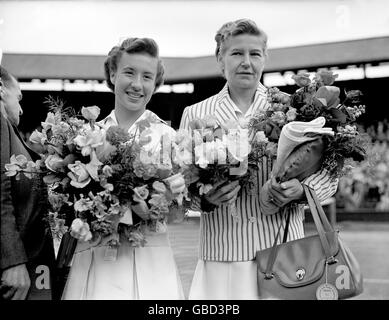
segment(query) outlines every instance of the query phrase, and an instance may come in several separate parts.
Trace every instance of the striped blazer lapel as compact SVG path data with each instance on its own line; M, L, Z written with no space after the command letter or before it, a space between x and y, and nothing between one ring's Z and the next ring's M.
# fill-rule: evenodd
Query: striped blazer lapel
M267 102L267 90L265 86L260 83L259 83L256 91L254 100L253 105L253 113L252 115L256 113L259 110L267 110L270 106Z
M221 91L220 91L216 100L215 115L219 124L226 122L227 120L234 119L237 121L238 119L231 101L230 100L228 92L228 88L227 84L226 84Z

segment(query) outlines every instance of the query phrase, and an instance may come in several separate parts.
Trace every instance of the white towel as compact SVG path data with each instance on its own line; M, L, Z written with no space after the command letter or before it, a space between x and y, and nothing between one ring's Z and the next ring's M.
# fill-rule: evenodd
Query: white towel
M293 151L296 147L306 142L317 139L319 135L334 135L332 128L324 127L326 121L324 117L319 117L309 122L294 121L287 124L282 128L278 144L276 164L273 169L273 174L277 174L280 168L284 163L287 158ZM260 194L260 205L262 213L266 215L270 215L277 212L281 209L270 200L271 198L268 189L270 185L270 180L268 180L261 189Z
M277 156L277 164L282 164L294 149L299 145L303 143L317 139L317 135L334 135L332 128L324 127L326 121L324 117L319 117L309 122L294 121L287 124L282 128L280 136L278 143Z

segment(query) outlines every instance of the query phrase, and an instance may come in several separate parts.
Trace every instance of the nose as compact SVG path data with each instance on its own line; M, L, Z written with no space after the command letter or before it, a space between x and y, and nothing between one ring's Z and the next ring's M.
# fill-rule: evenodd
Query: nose
M23 108L22 110L21 106L19 102L19 114L20 116L23 115Z
M242 66L247 67L251 66L250 65L250 55L247 53L243 55Z
M138 76L133 77L131 82L130 85L132 89L137 91L141 90L141 80L140 75L136 75Z

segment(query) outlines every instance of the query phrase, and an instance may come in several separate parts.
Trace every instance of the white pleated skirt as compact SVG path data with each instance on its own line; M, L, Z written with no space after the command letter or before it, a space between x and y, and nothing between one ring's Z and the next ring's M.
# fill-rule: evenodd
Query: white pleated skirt
M224 262L199 260L196 267L189 294L189 300L255 300L259 299L259 294L257 284L257 266L255 261L233 262Z
M106 259L107 245L88 247L88 243L82 242L78 243L62 298L66 300L177 300L185 299L180 278L168 237L167 233L148 232L146 236L147 242L146 247L132 248L126 240L119 246L116 260L110 261Z

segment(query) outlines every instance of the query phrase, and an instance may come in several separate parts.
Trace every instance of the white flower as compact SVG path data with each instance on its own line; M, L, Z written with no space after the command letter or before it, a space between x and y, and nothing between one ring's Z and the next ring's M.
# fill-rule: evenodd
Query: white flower
M36 172L39 168L39 162L35 163L32 161L27 160L27 158L23 155L12 155L10 159L10 163L4 165L5 171L5 175L10 177L12 176L16 176L19 172L23 172L24 175L28 178L32 178L32 174Z
M221 126L224 130L228 131L229 130L235 130L239 129L239 122L233 119L230 119L225 122L221 124Z
M185 181L184 176L180 173L178 173L165 179L164 180L168 185L170 189L173 194L183 192L185 189Z
M213 141L211 142L207 142L197 145L194 150L195 154L195 163L201 167L202 168L206 168L209 164L213 164L215 159L214 154L215 147L214 146L215 142Z
M213 187L211 184L204 184L200 182L196 185L199 186L199 195L207 194Z
M133 189L134 193L133 198L134 200L139 202L140 201L145 200L148 198L149 194L148 186L146 185L142 185L144 186L136 187Z
M145 164L151 164L158 165L161 161L165 161L168 165L171 160L164 156L161 160L160 154L162 149L162 155L168 154L170 159L172 143L175 139L175 131L171 128L164 124L160 123L152 123L150 127L142 131L139 137L139 142L141 146L140 155L140 161Z
M72 223L70 234L75 238L82 241L88 241L92 239L92 234L90 230L89 224L78 218L75 218Z
M69 164L68 167L71 170L68 174L68 176L71 180L70 184L75 187L78 188L83 188L87 185L88 185L91 180L90 174L89 174L85 164L80 162L78 159L74 164Z
M232 156L233 160L240 162L244 161L248 156L251 149L248 138L248 129L238 129L236 130L229 130L228 134L223 137L224 141L227 146L227 149L230 156Z
M96 181L98 181L98 170L99 168L102 164L98 159L95 151L92 151L91 156L91 160L85 167L91 177Z
M63 159L57 154L52 154L47 157L45 161L45 165L49 170L53 172L58 172L62 167L63 169Z
M96 106L92 106L88 107L82 107L81 109L81 113L85 119L86 119L89 121L95 121L98 117L100 113L100 108Z
M248 128L249 123L249 119L242 117L238 119L239 126L244 129Z
M37 144L39 144L43 145L47 140L47 135L45 133L41 132L37 131L39 130L34 130L32 134L31 134L29 138L30 142Z
M202 120L204 121L206 129L207 128L213 128L217 127L217 118L215 116L211 115L206 115Z
M214 141L207 142L203 142L202 144L195 146L194 152L195 154L195 164L199 165L202 168L206 168L210 164L218 163L219 164L226 164L227 155L226 142L219 139L215 139Z
M52 126L56 124L55 116L54 113L50 112L49 112L44 122L41 122L41 124L44 130L46 131L50 129L51 129Z
M155 181L152 185L153 189L159 193L165 193L167 190L165 184L159 181Z
M265 131L258 131L255 136L254 141L258 142L259 143L268 143L269 141L264 132Z
M54 136L66 135L70 128L70 125L68 123L61 121L60 123L52 126L52 132Z
M204 142L203 139L202 130L198 129L197 129L193 131L193 139L195 146L197 146L203 143Z
M108 177L111 177L113 173L113 170L111 166L107 165L105 165L102 169L103 174Z
M290 122L295 120L297 115L297 109L290 107L288 111L286 113L287 121Z
M181 148L179 146L175 145L174 146L173 159L172 157L173 162L177 164L181 167L191 164L193 160L192 154L192 150L191 149Z
M78 200L74 203L74 209L76 212L80 212L87 211L91 210L93 206L93 201L87 198L82 198Z
M83 133L78 135L74 138L74 142L77 146L81 148L81 152L83 156L86 156L91 154L93 149L95 149L99 146L103 145L105 137L104 136L104 132L103 130L99 128L95 128L94 130L90 129L86 129Z

